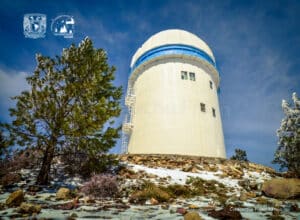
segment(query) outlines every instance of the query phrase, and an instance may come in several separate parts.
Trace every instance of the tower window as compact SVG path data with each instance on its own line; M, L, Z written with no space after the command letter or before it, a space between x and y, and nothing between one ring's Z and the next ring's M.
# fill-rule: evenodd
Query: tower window
M200 103L200 108L202 112L206 112L206 108L204 103Z
M193 72L189 72L189 77L191 81L195 81L195 73Z
M183 80L187 80L188 79L188 75L186 71L181 71L181 79Z
M213 89L213 83L214 82L210 81L209 80L210 88Z
M213 117L216 117L216 112L214 108L212 108L212 113Z

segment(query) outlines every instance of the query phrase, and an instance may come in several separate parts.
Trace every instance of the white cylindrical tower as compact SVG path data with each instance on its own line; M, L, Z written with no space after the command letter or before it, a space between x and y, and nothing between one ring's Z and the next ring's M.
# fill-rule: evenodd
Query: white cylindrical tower
M131 71L128 83L128 90L126 98L126 104L128 107L129 113L123 125L123 151L134 154L173 154L203 156L226 158L223 133L217 92L220 80L216 66L215 59L211 50L206 43L195 35L186 31L174 29L175 30L166 30L158 33L149 38L136 52L133 57L131 63Z

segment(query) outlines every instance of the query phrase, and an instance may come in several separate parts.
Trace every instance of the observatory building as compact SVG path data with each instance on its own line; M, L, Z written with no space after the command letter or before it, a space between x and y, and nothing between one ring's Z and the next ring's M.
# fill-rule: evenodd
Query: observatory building
M159 32L148 39L135 53L131 61L131 70L128 82L128 89L125 103L128 108L128 114L123 124L122 149L124 153L137 154L172 154L217 157L226 158L221 117L218 99L218 91L220 79L213 53L207 44L197 36L184 30L173 29Z

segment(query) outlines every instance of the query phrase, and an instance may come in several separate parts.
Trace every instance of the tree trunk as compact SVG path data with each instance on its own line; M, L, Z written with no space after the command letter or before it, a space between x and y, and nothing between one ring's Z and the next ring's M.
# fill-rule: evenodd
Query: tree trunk
M51 145L53 146L48 146L45 152L44 153L42 164L42 166L39 172L37 179L36 184L41 185L47 185L49 181L49 177L51 166L52 161L54 157L54 153L55 145Z

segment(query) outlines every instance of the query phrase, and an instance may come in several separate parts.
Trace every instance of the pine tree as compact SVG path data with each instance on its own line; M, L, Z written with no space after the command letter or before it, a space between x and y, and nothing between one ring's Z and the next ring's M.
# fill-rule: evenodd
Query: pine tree
M53 58L43 56L39 54L36 56L37 66L32 76L27 77L27 81L32 88L28 91L23 91L20 95L12 98L16 100L16 107L10 109L10 114L13 119L12 123L4 125L8 130L13 141L20 146L33 147L42 150L43 156L40 170L37 179L37 184L47 184L49 180L49 175L52 161L56 153L67 147L79 149L89 155L93 156L99 153L105 153L115 144L116 140L119 136L120 127L116 128L113 127L115 117L119 116L121 109L120 104L120 100L122 93L122 88L113 86L114 74L115 68L108 65L106 52L102 49L95 49L92 42L89 38L85 38L77 47L73 44L68 48L63 50L62 54Z
M294 105L292 108L285 99L282 102L282 108L285 116L281 122L281 126L277 131L277 135L279 139L278 143L278 147L275 153L275 157L272 163L277 163L281 165L281 169L286 168L300 177L300 101L296 93L293 93L292 97Z
M247 155L246 151L242 150L237 148L236 150L235 148L235 155L234 155L229 159L234 160L243 161L248 162Z

